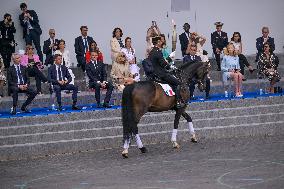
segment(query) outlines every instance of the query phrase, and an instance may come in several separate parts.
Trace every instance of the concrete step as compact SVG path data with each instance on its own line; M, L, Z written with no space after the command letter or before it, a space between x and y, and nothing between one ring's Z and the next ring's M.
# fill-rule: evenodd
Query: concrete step
M122 122L118 119L107 121L108 120L101 121L101 125L96 121L89 121L87 125L82 125L81 129L49 132L28 134L22 134L12 135L0 136L0 146L20 144L33 143L55 141L88 138L107 137L112 136L121 135L122 131L122 125L116 122ZM195 117L193 122L196 128L204 128L208 126L213 127L224 126L232 124L233 125L255 123L275 122L280 121L284 121L284 112L277 113L271 113L251 114L239 116L240 115L234 115L227 117L214 117L210 118L206 117L199 119ZM160 132L171 130L173 129L173 120L169 119L175 117L172 114L167 121L164 116L154 117L149 117L142 120L138 127L139 127L139 133ZM69 123L65 123L65 127L69 125L75 124L71 122ZM85 128L90 125L95 126L92 128ZM179 129L187 129L182 127ZM181 122L186 122L185 120ZM81 123L76 123L79 125Z
M90 117L93 119L87 118L76 119L72 118L64 121L59 119L57 122L47 122L24 124L22 122L20 126L6 126L0 127L0 136L6 137L12 135L22 135L33 134L49 132L61 132L74 130L103 129L107 127L111 127L122 126L121 116L105 118L96 117L90 113ZM199 119L223 118L227 118L237 116L255 115L260 114L279 113L284 109L284 104L275 104L273 105L265 105L244 107L234 108L230 108L207 110L187 111L194 120ZM168 121L172 121L173 123L175 113L171 112L167 112L156 114L150 113L143 116L140 122L141 124L154 123L158 123Z
M0 119L0 127L21 126L28 126L36 124L40 124L39 125L47 123L51 124L53 123L73 121L80 120L87 120L91 118L95 119L98 118L102 119L105 118L121 117L121 111L119 106L119 109L98 110L94 111L88 111L67 113L51 114L47 115L35 116L17 117L5 118ZM228 100L216 101L196 102L188 104L187 111L191 112L198 111L200 112L205 111L224 109L231 108L238 108L259 106L274 105L280 105L284 104L284 97L263 97L265 98L242 99ZM152 115L159 114L161 113L148 113L145 115Z
M31 143L27 144L7 145L0 147L0 160L9 160L18 159L31 158L49 155L53 155L65 153L70 153L86 151L92 151L96 150L114 148L118 148L122 146L122 135L117 135L115 136L90 138L67 140L63 140L52 142ZM271 135L283 135L284 133L283 125L284 123L283 121L278 121L276 122L272 122L249 124L230 125L226 126L214 127L197 128L196 131L200 139L221 138L241 137ZM141 136L144 145L158 143L168 143L170 148L170 143L171 131L164 131L162 132L158 132L142 133ZM185 141L189 140L189 135L187 129L182 129L184 130L179 130L178 136L178 140L182 140Z

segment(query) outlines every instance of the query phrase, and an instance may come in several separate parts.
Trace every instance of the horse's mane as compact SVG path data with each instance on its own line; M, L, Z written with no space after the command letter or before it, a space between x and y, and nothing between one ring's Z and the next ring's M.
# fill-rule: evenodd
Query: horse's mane
M184 63L177 67L180 68L178 69L184 70L188 68L189 67L192 69L190 70L194 70L199 67L203 65L203 62L193 62L195 63L189 62L185 62L187 63Z

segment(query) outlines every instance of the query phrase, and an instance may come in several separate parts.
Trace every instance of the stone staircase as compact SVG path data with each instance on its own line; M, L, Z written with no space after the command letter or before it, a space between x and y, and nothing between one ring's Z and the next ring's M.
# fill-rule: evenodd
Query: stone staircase
M97 150L111 148L119 148L122 144L122 134L121 109L113 109L111 110L103 110L38 116L6 118L0 119L0 160L5 160L29 158L57 154ZM200 102L190 103L187 110L193 118L193 121L199 140L205 140L211 138L225 138L247 136L272 135L284 135L284 96L278 97L272 97L231 100ZM174 112L169 111L160 113L147 113L140 122L139 126L139 132L145 145L152 143L165 143L170 147L170 138L173 127ZM181 119L178 135L178 140L189 140L186 121Z

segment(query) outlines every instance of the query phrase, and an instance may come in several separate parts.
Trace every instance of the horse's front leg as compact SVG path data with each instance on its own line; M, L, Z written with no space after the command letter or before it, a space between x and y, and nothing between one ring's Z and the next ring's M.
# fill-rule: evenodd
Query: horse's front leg
M190 136L191 134L191 142L196 143L197 143L197 140L195 132L192 121L192 119L189 114L188 114L184 111L182 114L182 116L187 120Z
M130 143L130 139L124 139L123 150L122 155L124 158L128 158L128 151Z
M180 110L182 109L180 109L176 110L176 111L174 123L174 128L172 132L171 141L174 149L175 148L180 148L180 146L177 142L177 128L178 130L179 121L183 111L184 111L184 109Z

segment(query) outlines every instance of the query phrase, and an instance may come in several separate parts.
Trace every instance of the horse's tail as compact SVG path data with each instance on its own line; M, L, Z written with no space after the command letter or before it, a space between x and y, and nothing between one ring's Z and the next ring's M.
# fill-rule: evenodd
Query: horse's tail
M138 133L138 130L137 123L134 110L133 95L132 93L134 88L135 84L130 84L132 85L128 85L124 88L122 96L122 114L123 132L123 138L124 140L128 139Z

